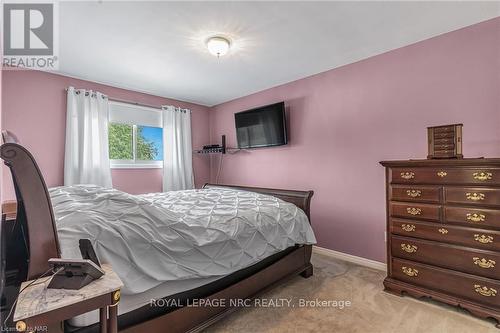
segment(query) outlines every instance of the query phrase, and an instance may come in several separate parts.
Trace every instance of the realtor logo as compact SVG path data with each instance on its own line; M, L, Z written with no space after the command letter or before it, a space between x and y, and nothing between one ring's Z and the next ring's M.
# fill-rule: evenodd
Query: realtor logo
M53 55L53 18L53 4L4 4L4 31L5 55Z
M55 69L57 64L55 29L55 3L3 3L3 44L4 48L3 55L3 64L12 68L22 67L27 68L32 68Z

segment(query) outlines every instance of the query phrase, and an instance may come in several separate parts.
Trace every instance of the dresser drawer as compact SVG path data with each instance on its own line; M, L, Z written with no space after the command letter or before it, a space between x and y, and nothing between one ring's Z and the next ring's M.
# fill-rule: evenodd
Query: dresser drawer
M431 289L448 293L455 296L460 297L496 308L500 308L500 282L495 280L490 279L453 271L419 263L394 258L392 261L392 277L399 280Z
M393 236L391 239L391 251L393 256L446 268L463 271L468 273L491 278L496 278L500 277L500 253L485 250L481 250L423 240Z
M461 188L445 187L445 203L454 203L472 205L479 205L500 206L500 189L469 188Z
M468 246L488 250L500 251L500 232L491 230L477 229L472 228L446 225L435 223L424 222L400 219L391 219L391 233L397 235L405 236L437 241L452 244Z
M435 146L442 145L454 145L455 143L454 137L450 138L446 138L434 139L434 144Z
M500 229L500 210L490 209L469 208L461 207L455 207L445 206L445 219L446 223L453 223L466 224L470 226L482 228L483 227L491 227Z
M453 154L454 152L455 144L453 143L449 143L447 144L434 144L435 152L438 151L451 151Z
M439 149L436 146L433 155L434 157L441 158L453 158L455 155L456 157L456 151L452 149Z
M441 135L442 134L448 133L454 134L455 132L455 127L453 126L445 126L443 127L436 127L432 129L433 135L435 137L437 137Z
M405 201L426 202L439 203L441 196L441 187L437 186L396 186L391 187L391 199L397 201Z
M496 185L500 184L500 168L452 168L448 167L440 168L415 167L413 168L394 168L392 169L391 183L396 184L477 184Z
M394 217L415 218L417 219L440 220L441 206L437 205L425 204L404 203L390 202L390 215Z

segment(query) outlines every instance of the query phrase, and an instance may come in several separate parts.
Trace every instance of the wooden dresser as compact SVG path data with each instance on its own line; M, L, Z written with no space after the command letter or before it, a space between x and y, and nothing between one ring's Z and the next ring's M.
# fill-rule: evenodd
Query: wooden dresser
M500 321L500 159L460 159L456 160L431 160L385 161L380 163L386 168L387 206L387 233L388 275L384 282L386 290L399 294L403 292L416 297L426 296L443 302L461 307L480 317L490 317Z

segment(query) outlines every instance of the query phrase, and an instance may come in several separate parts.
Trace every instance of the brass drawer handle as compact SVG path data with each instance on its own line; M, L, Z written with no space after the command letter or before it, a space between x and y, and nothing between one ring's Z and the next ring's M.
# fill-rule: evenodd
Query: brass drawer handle
M492 236L483 235L475 234L474 237L475 241L479 242L480 243L485 244L492 243L494 239Z
M492 288L490 288L476 284L474 287L475 292L483 296L488 297L495 297L497 294L497 290Z
M413 172L401 172L400 174L401 178L406 179L406 180L413 179L415 177L415 173Z
M406 209L408 214L416 216L414 215L421 215L422 211L420 208L409 207Z
M467 213L466 216L467 220L474 222L484 222L486 218L487 217L483 214L473 213Z
M402 243L401 245L401 249L406 252L409 253L415 253L417 251L418 247L414 245L406 244Z
M408 190L406 191L408 196L413 198L420 197L422 193L420 190Z
M442 228L438 229L439 232L444 235L444 234L448 234L448 230L444 228Z
M414 232L416 229L415 225L409 224L402 224L401 226L402 230L403 230L407 232Z
M443 171L439 171L438 173L437 171L437 175L442 178L445 178L443 177L447 176L447 172Z
M116 302L120 301L121 296L121 292L120 290L116 290L113 294L113 301Z
M493 174L489 172L476 172L474 173L473 174L473 178L477 180L484 181L493 179L492 178Z
M20 332L24 332L27 328L27 326L25 322L23 321L17 321L16 324L16 331Z
M485 199L485 194L481 193L475 193L477 192L471 193L467 192L466 195L467 200L477 201L481 201Z
M496 261L483 258L480 259L479 257L473 257L473 262L474 264L479 266L479 267L487 269L495 267Z
M415 269L403 266L402 268L402 272L407 275L411 277L415 277L418 276L418 272L419 273L417 269Z

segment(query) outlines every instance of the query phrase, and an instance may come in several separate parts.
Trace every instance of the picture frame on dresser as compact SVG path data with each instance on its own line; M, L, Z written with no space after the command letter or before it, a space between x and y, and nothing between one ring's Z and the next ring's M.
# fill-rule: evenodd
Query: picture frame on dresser
M493 318L497 322L496 326L500 327L500 159L484 158L474 159L448 159L385 161L380 162L386 170L387 246L387 276L384 282L385 290L398 295L406 294L416 297L430 297L439 301L466 309L472 314L482 318Z

